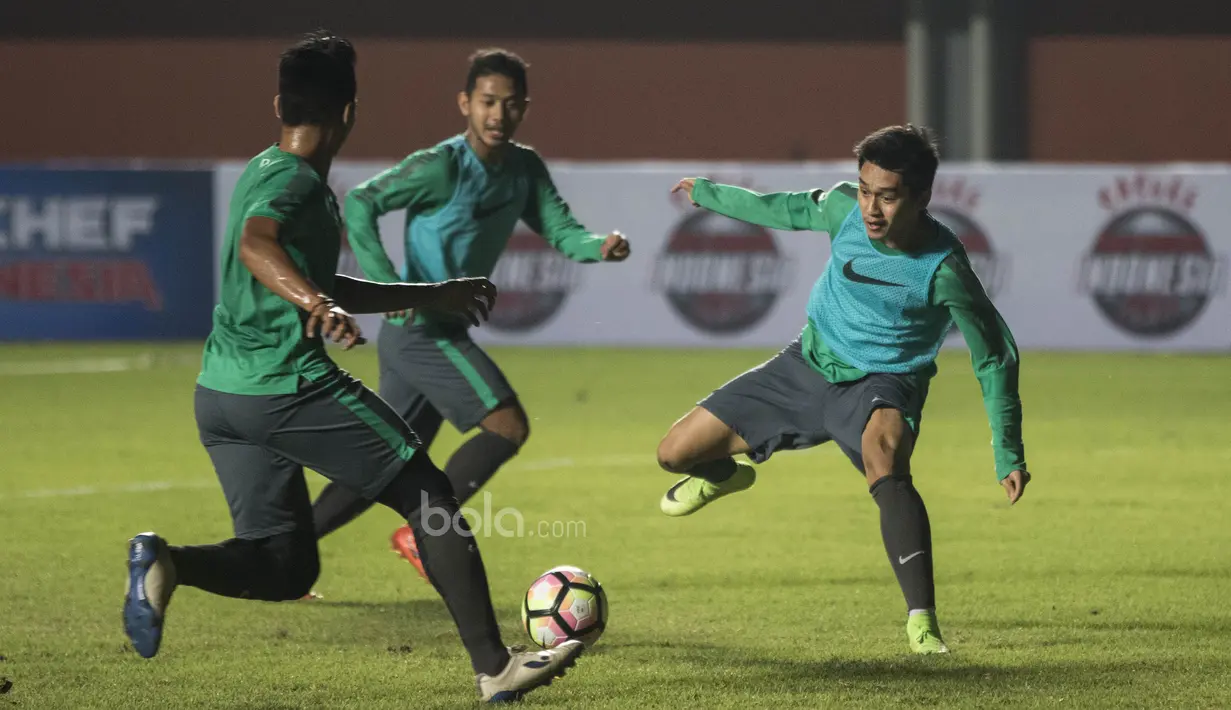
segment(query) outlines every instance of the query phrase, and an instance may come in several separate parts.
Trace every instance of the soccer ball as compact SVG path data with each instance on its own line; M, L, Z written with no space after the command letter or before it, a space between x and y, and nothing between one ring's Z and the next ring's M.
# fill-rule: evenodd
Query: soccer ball
M532 640L542 648L552 649L569 640L580 640L587 646L594 645L605 629L608 610L605 591L596 579L586 571L572 566L559 566L547 571L531 584L526 594L522 608L523 625Z

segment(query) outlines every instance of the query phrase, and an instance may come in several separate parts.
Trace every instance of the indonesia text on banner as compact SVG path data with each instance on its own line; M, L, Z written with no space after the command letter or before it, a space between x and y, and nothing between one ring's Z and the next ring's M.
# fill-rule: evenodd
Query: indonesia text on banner
M212 246L212 184L210 171L64 170L25 168L0 170L0 330L4 340L57 339L201 338L209 332L213 275L216 254Z

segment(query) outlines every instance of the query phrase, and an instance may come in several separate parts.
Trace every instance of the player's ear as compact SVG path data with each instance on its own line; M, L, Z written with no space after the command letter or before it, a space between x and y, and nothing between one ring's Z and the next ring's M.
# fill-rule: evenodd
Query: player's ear
M932 190L928 189L920 194L919 199L919 206L920 210L925 209L929 206L932 195Z
M352 127L356 119L356 101L349 102L344 108L342 117L343 125L348 127Z
M460 111L463 116L468 118L470 116L469 95L464 90L458 93L458 106Z
M280 95L275 95L273 102L274 109L276 117L281 120L282 116Z

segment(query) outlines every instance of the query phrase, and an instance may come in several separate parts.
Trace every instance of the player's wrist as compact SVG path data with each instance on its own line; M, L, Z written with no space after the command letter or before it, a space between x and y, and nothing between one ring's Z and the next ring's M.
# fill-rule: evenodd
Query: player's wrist
M310 314L322 309L331 309L337 305L336 300L324 294L315 294L310 296L307 303L301 306Z

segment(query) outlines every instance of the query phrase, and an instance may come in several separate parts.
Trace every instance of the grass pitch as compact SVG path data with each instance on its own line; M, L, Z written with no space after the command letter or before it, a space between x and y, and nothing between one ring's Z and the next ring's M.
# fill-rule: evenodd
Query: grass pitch
M609 632L566 678L526 699L529 706L580 708L943 707L1224 707L1231 702L1231 532L1228 473L1231 468L1231 358L1026 354L1023 380L1027 453L1035 478L1021 504L1010 510L992 472L988 424L964 354L946 352L927 407L914 469L933 521L941 624L952 655L920 659L907 654L904 607L880 542L877 512L859 476L834 446L777 456L763 468L757 486L688 519L668 519L657 511L658 498L674 479L654 467L654 447L671 422L711 389L770 355L771 351L494 350L532 415L532 437L520 456L471 504L482 520L522 533L505 536L485 525L477 531L507 642L522 643L517 608L526 585L548 567L568 562L591 570L609 591ZM171 604L162 653L148 662L129 651L119 618L126 539L152 529L176 544L214 542L230 536L228 512L196 433L191 402L199 345L96 345L0 347L0 532L0 675L13 681L0 708L440 708L472 706L476 697L468 664L441 601L386 544L397 518L379 508L322 542L321 601L275 604L223 599L184 587ZM375 351L340 354L343 365L375 385ZM432 452L442 463L461 438L447 426Z

